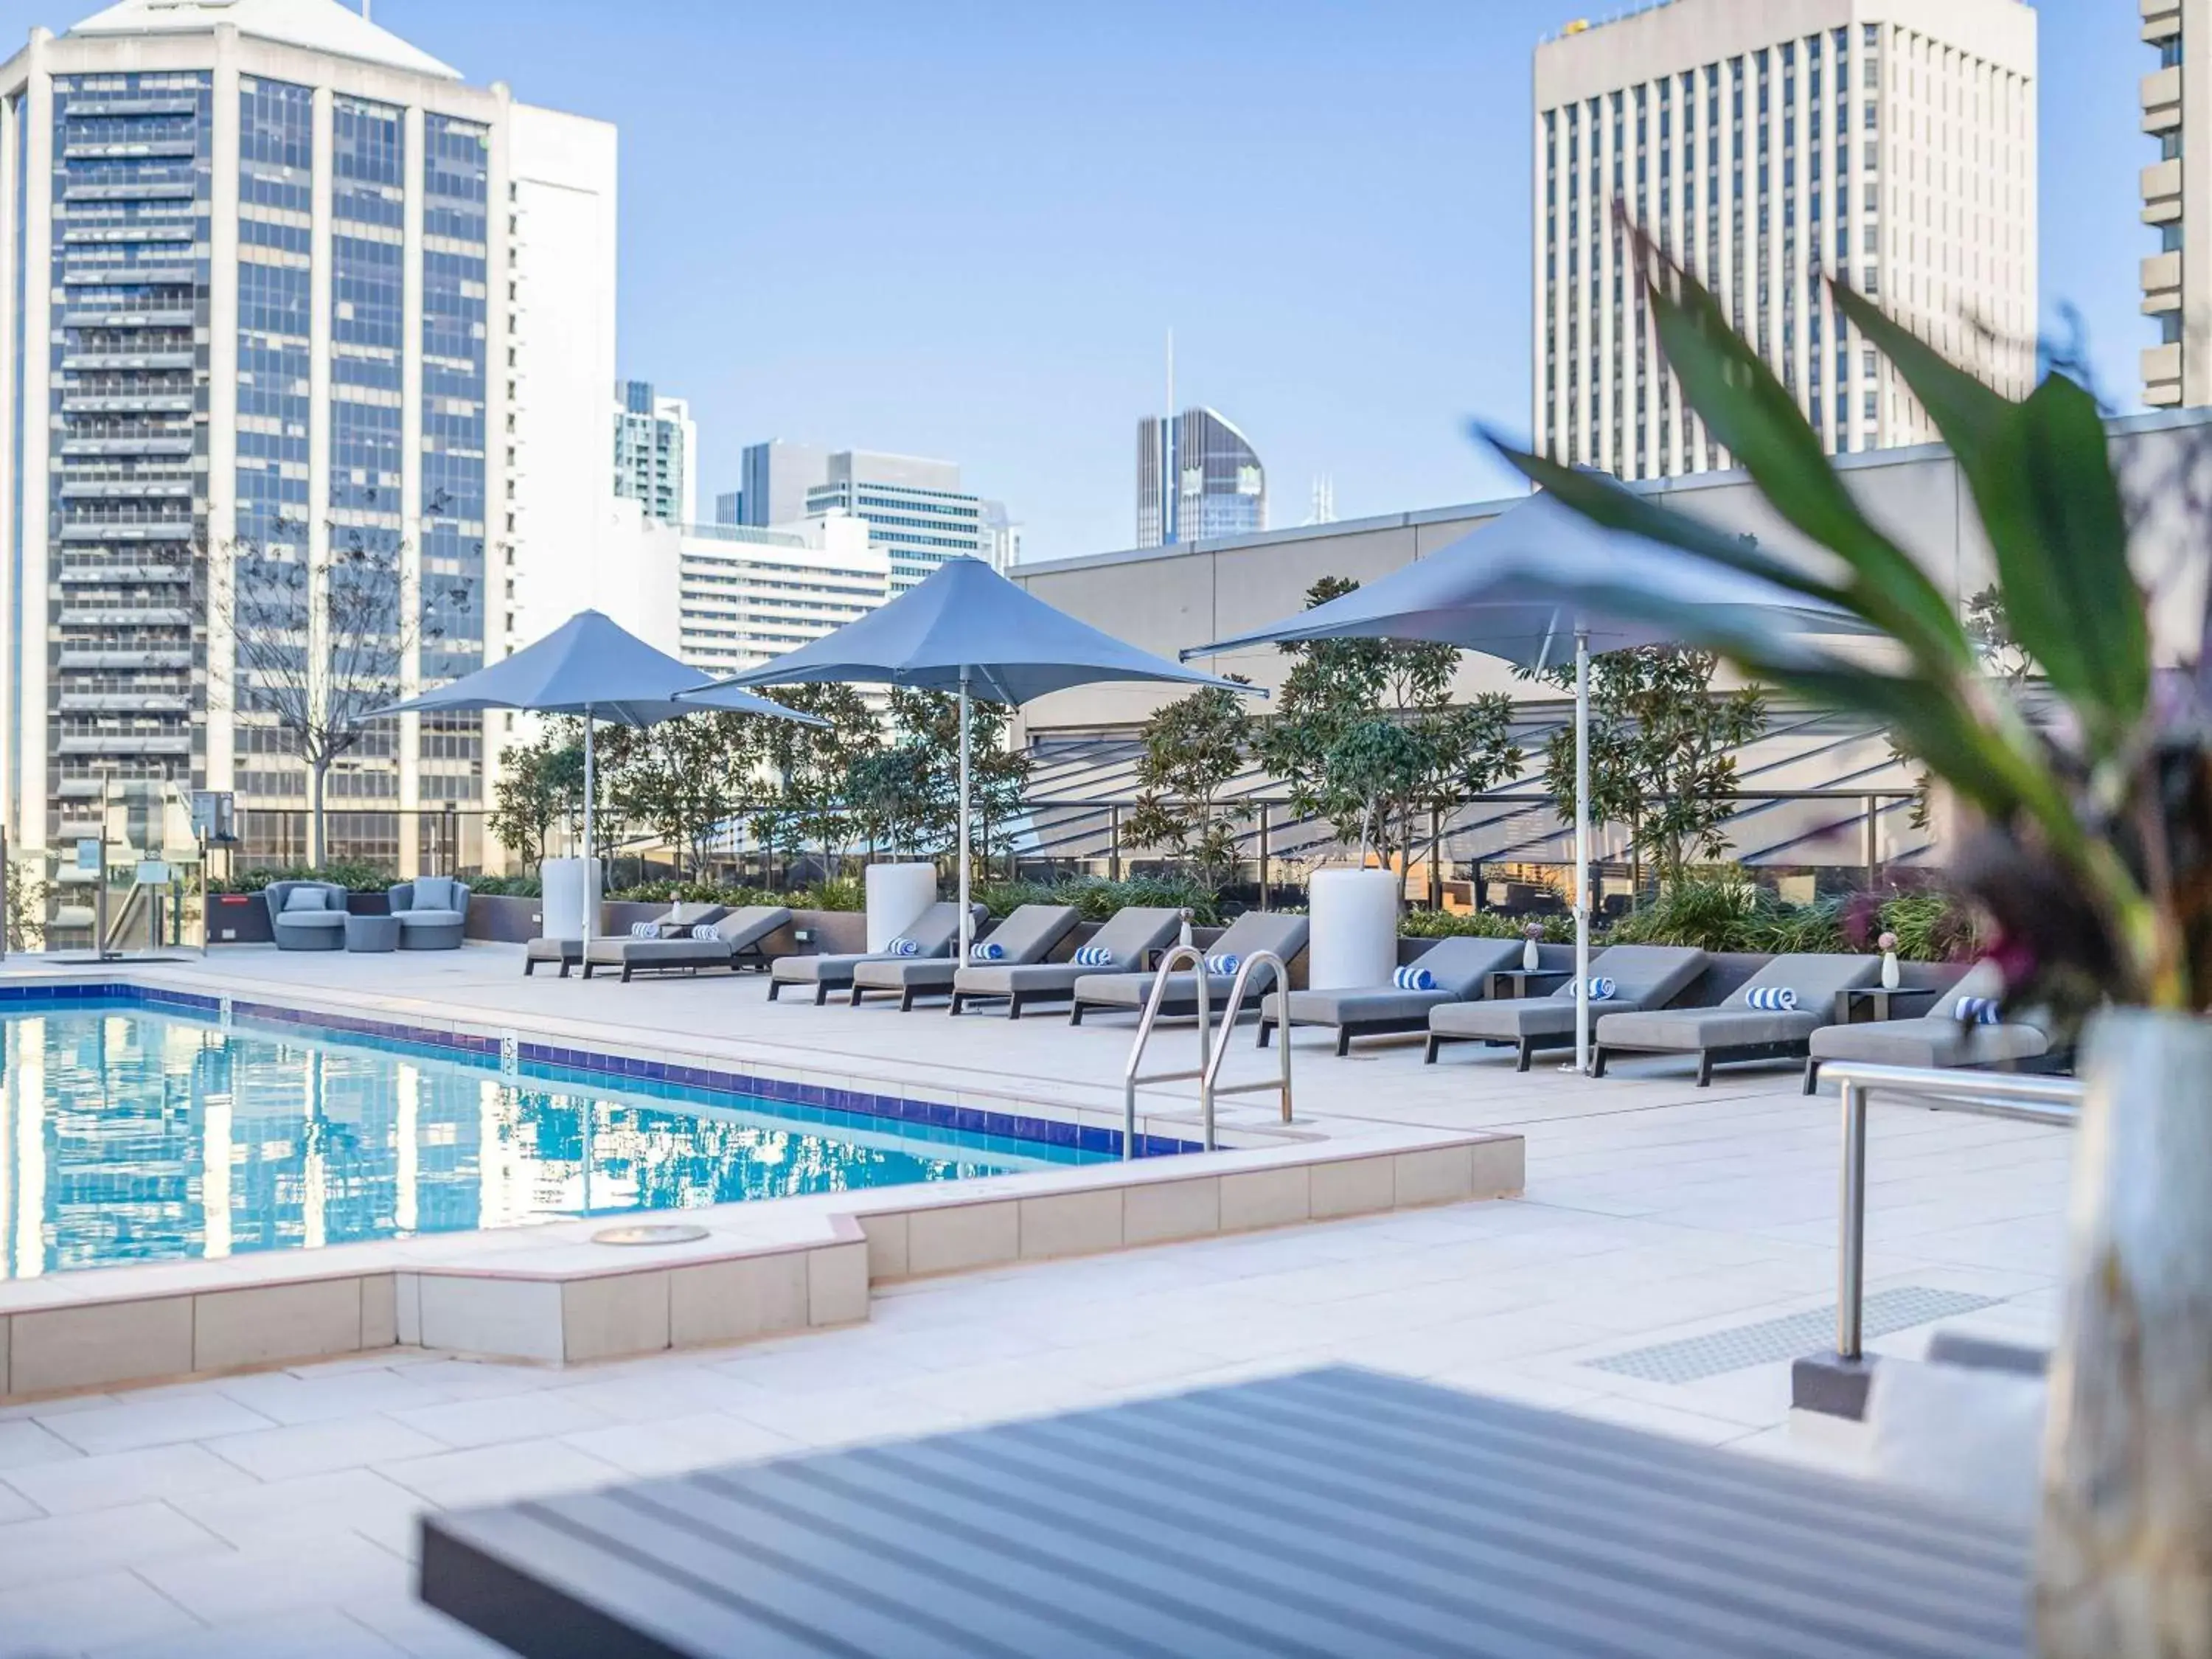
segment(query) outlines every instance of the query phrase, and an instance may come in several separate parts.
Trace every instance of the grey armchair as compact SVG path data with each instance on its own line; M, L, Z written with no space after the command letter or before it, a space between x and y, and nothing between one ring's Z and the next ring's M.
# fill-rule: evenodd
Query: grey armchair
M470 890L465 884L451 877L420 877L410 882L398 884L388 890L390 912L400 925L399 949L417 951L459 949L463 942Z
M296 880L271 882L263 894L270 913L273 937L277 948L283 951L344 951L346 944L347 890L330 883Z

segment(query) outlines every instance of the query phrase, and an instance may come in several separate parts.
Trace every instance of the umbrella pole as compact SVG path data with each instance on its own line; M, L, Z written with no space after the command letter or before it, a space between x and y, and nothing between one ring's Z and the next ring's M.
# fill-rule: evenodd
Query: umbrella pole
M1577 630L1576 640L1576 793L1574 901L1576 929L1576 1068L1585 1075L1590 1069L1591 1015L1589 976L1591 911L1589 888L1590 848L1589 663L1588 632Z
M584 714L584 757L583 857L586 867L586 889L582 922L582 941L586 952L596 931L598 894L591 886L590 878L594 853L595 761L592 710L587 703Z
M969 673L964 665L960 675L959 696L960 753L959 757L959 787L958 884L959 924L957 962L963 966L969 960L972 943L973 922L970 904L971 750Z

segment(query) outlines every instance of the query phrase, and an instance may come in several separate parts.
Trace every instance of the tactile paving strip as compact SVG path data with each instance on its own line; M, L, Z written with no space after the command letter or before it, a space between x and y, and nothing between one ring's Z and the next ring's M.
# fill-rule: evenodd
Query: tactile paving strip
M1587 1361L1589 1366L1660 1383L1686 1383L1754 1365L1802 1357L1832 1344L1836 1315L1833 1305L1698 1336L1677 1340ZM1867 1295L1863 1303L1863 1334L1869 1339L1994 1305L1996 1298L1909 1285Z

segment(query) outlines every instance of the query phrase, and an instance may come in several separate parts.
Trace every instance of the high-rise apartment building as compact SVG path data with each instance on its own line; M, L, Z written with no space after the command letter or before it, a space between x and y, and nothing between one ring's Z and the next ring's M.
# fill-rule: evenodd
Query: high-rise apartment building
M545 540L544 581L568 581L551 549L607 492L605 397L613 376L613 129L515 102L504 85L483 88L332 0L123 0L57 38L41 28L0 71L0 261L13 299L0 313L9 389L0 403L0 746L9 829L28 848L112 830L118 807L144 818L193 787L235 790L249 854L269 830L264 809L305 805L306 772L261 710L229 607L252 572L297 570L300 650L313 660L333 573L350 549L375 549L434 617L394 691L446 681L510 648L533 582L532 532ZM485 794L482 718L408 719L368 743L331 777L332 854L389 858L410 870L437 829L410 830L407 809L478 805Z
M689 525L696 520L696 428L686 400L658 396L652 384L631 380L617 385L614 416L614 494L640 501L647 516L667 524Z
M842 514L830 514L797 524L769 527L725 525L686 526L679 532L680 642L676 652L686 663L710 674L730 675L749 670L832 631L882 605L891 595L891 564L887 549L872 538L866 521Z
M1202 406L1188 409L1176 417L1145 416L1138 425L1137 546L1150 547L1263 532L1267 527L1266 475L1258 455L1243 432L1217 411Z
M2036 15L2022 0L1672 0L1600 25L1576 25L1539 47L1534 62L1533 437L1540 453L1632 479L1678 475L1729 465L1729 458L1684 403L1658 349L1622 214L1716 292L1741 332L1776 369L1831 451L1856 451L1931 440L1934 428L1887 365L1856 337L1832 306L1822 273L1841 276L2006 392L2023 394L2033 380L2037 314Z
M749 446L743 453L742 490L717 499L720 510L739 514L746 526L764 527L839 513L866 520L872 538L890 554L893 593L915 586L949 557L969 556L993 562L1011 557L1019 530L1007 522L1005 507L965 490L956 463L860 450L836 451L778 440Z
M2157 239L2157 246L2142 260L2142 308L2157 330L2157 340L2141 352L2144 402L2156 407L2212 404L2212 0L2142 0L2141 37L2156 56L2156 64L2140 82L2143 129L2157 147L2157 156L2142 171L2142 218Z

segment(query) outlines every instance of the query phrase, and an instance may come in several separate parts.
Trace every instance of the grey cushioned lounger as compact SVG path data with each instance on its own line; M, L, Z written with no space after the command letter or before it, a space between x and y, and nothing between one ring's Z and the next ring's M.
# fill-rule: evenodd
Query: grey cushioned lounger
M1825 1025L1810 1036L1804 1086L1808 1095L1815 1091L1820 1066L1832 1060L1925 1067L2023 1066L2051 1059L2054 1052L2046 1015L2034 1009L2010 1017L1994 1025L1961 1023L1955 1015L1959 1004L1966 997L1997 997L2003 989L2002 973L1992 963L1981 963L1968 970L1923 1016L1909 1018Z
M875 959L856 963L852 977L851 1002L858 1006L870 991L898 994L902 1012L911 1010L918 996L951 995L962 963L949 956L945 957ZM1017 908L976 945L999 946L1004 954L988 964L1010 968L1041 963L1079 923L1079 913L1072 907L1029 903Z
M585 942L580 939L539 937L529 940L526 948L525 975L531 977L535 966L541 963L558 963L561 978L568 976L569 968L585 960ZM685 902L673 903L667 910L650 920L655 927L684 926L708 923L725 914L725 907L708 902ZM608 939L607 935L596 935L591 942L596 945ZM629 938L626 928L621 937Z
M1540 1049L1574 1045L1577 1014L1576 986L1571 977L1554 993L1544 996L1444 1004L1429 1012L1425 1062L1433 1064L1445 1042L1472 1041L1512 1045L1519 1050L1517 1070L1528 1071L1534 1054ZM1688 947L1619 945L1599 951L1590 959L1590 975L1614 981L1613 996L1591 1004L1593 1030L1599 1018L1613 1013L1664 1007L1704 974L1710 962L1705 951Z
M1624 1052L1688 1054L1698 1056L1698 1086L1708 1086L1715 1062L1805 1056L1813 1031L1836 1022L1838 999L1844 991L1873 983L1881 968L1876 956L1808 953L1778 956L1716 1006L1607 1013L1595 1023L1595 1074L1604 1076L1608 1055ZM1785 987L1796 993L1796 1008L1789 1011L1752 1008L1748 1000L1754 990Z
M817 1006L825 1002L830 990L848 988L855 965L867 960L901 959L888 951L793 956L777 958L770 970L769 1000L774 1001L786 984L813 987ZM948 955L957 939L959 910L957 902L942 901L931 904L900 936L918 946L915 955L924 958ZM983 906L972 906L979 922L986 916Z
M1287 964L1305 948L1310 927L1307 916L1246 911L1206 951L1206 955L1246 957L1261 951L1273 951ZM1140 971L1127 973L1092 972L1076 981L1072 995L1071 1024L1080 1024L1086 1008L1141 1010L1150 994L1155 975ZM1170 976L1162 1005L1163 1013L1185 1014L1196 1012L1198 975L1186 969ZM1208 976L1210 996L1226 997L1233 977ZM1254 1006L1267 988L1261 980L1247 980L1247 1006Z
M1426 969L1437 981L1437 989L1424 991L1385 986L1271 992L1262 999L1257 1045L1266 1047L1278 1025L1334 1027L1337 1032L1336 1053L1344 1055L1353 1036L1425 1030L1432 1008L1486 995L1491 974L1517 965L1524 948L1522 941L1480 937L1443 939L1423 952L1411 966Z
M1102 925L1087 945L1110 952L1110 965L1080 965L1068 960L1010 965L1001 963L972 963L957 965L950 1012L959 1014L969 1003L1005 1001L1008 1018L1018 1018L1024 1007L1038 1002L1067 1002L1079 980L1107 972L1141 970L1151 952L1165 948L1178 938L1182 912L1176 908L1124 907Z
M769 960L760 950L761 943L792 921L793 913L783 906L750 906L693 927L710 926L708 936L646 939L625 938L595 939L585 957L583 976L590 979L594 967L618 966L624 983L638 972L696 972L702 969L726 969L734 973L748 963L766 966Z

